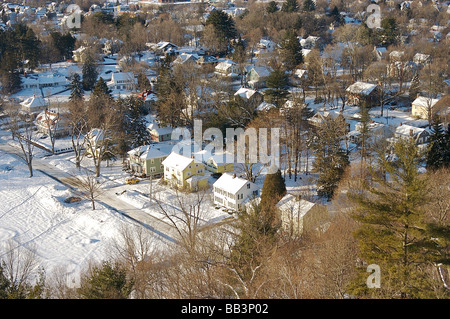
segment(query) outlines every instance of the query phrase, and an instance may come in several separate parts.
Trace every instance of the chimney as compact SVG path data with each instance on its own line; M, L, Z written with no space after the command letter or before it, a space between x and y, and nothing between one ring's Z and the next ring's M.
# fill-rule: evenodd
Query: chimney
M232 175L233 179L236 178L236 174L234 174Z
M413 128L412 130L411 128L409 133L412 138L413 135Z

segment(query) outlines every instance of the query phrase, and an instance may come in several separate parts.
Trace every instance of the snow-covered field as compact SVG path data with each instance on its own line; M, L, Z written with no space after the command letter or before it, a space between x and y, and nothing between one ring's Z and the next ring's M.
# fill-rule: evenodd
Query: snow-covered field
M38 261L48 272L57 267L65 267L68 273L77 275L89 260L100 261L111 257L111 244L113 238L118 238L121 227L132 222L120 214L101 205L97 205L97 209L92 212L90 203L84 201L68 204L63 201L73 194L71 190L36 170L34 177L29 178L27 167L23 162L15 157L0 150L0 200L2 204L0 208L0 259L4 259L6 253L5 249L11 245L16 249L23 248L36 250Z

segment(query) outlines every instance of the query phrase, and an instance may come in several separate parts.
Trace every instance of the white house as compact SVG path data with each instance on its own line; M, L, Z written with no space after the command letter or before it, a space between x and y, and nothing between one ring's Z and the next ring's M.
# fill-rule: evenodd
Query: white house
M31 75L27 75L22 78L22 88L27 89L33 88L37 89L49 87L55 87L68 86L70 83L66 77L53 74L49 75Z
M259 187L255 184L245 179L238 177L234 174L224 173L213 185L214 204L235 211L239 211L243 209L246 201L258 196L259 196Z
M47 134L50 130L55 137L61 137L69 134L70 129L67 118L65 117L57 111L51 110L46 109L37 115L35 122L38 131L42 133Z
M19 104L21 104L22 111L26 111L32 113L38 112L44 109L48 106L48 104L43 97L32 95L34 96L28 98Z
M403 125L398 126L395 131L395 138L398 139L406 139L410 138L414 140L417 145L421 145L427 143L429 139L430 135L430 134L426 129L403 124Z
M234 61L227 59L226 61L222 61L217 64L215 68L215 72L214 73L221 76L230 77L236 77L238 76L240 72L238 66Z
M137 80L132 72L116 72L118 73L113 73L111 79L107 84L110 89L115 90L133 90L136 86L137 84Z
M287 194L276 205L280 211L281 227L285 232L292 236L295 235L300 235L306 231L312 231L323 225L327 220L328 215L326 209L317 204L297 197L291 194Z
M434 99L421 96L419 96L412 102L412 106L411 113L412 111L412 116L428 120L429 110L431 113L432 118L435 113L434 107L437 102L439 101L438 99Z

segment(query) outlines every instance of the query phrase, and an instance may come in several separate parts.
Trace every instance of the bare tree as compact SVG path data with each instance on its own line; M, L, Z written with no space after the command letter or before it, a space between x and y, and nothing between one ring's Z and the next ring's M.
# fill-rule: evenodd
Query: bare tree
M85 199L90 201L92 206L92 210L95 210L95 200L102 194L103 190L102 191L104 182L100 182L93 172L85 168L82 168L83 174L81 175L76 173L72 173L71 176L73 178L81 192L81 194Z
M205 206L205 202L209 193L205 190L200 190L194 193L183 194L177 189L175 189L175 202L177 206L165 203L154 195L153 199L156 203L160 211L167 219L178 235L182 247L186 249L187 252L194 253L198 244L201 227L207 212Z
M83 158L84 140L84 135L86 132L88 124L86 110L84 105L84 101L78 101L69 103L69 112L68 117L70 129L70 134L72 145L74 151L75 157L75 162L76 168L80 168L81 162Z
M35 142L34 125L34 116L31 114L26 112L22 112L17 108L13 108L9 109L9 130L11 131L13 138L16 137L22 151L22 155L20 157L24 160L28 167L31 178L33 175L33 166L32 166L34 146Z

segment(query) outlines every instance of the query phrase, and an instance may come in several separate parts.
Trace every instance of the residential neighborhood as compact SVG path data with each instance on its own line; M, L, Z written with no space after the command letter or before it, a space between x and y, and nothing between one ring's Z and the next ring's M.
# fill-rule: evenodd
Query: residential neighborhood
M450 280L449 248L450 112L449 88L450 0L370 0L196 1L135 0L9 1L0 3L0 201L0 283L0 298L103 299L448 299ZM12 253L23 256L23 249L33 253L33 267L26 271L16 265ZM380 265L382 280L373 290L368 279L368 265ZM41 269L49 280L39 281ZM99 283L107 278L121 283Z

